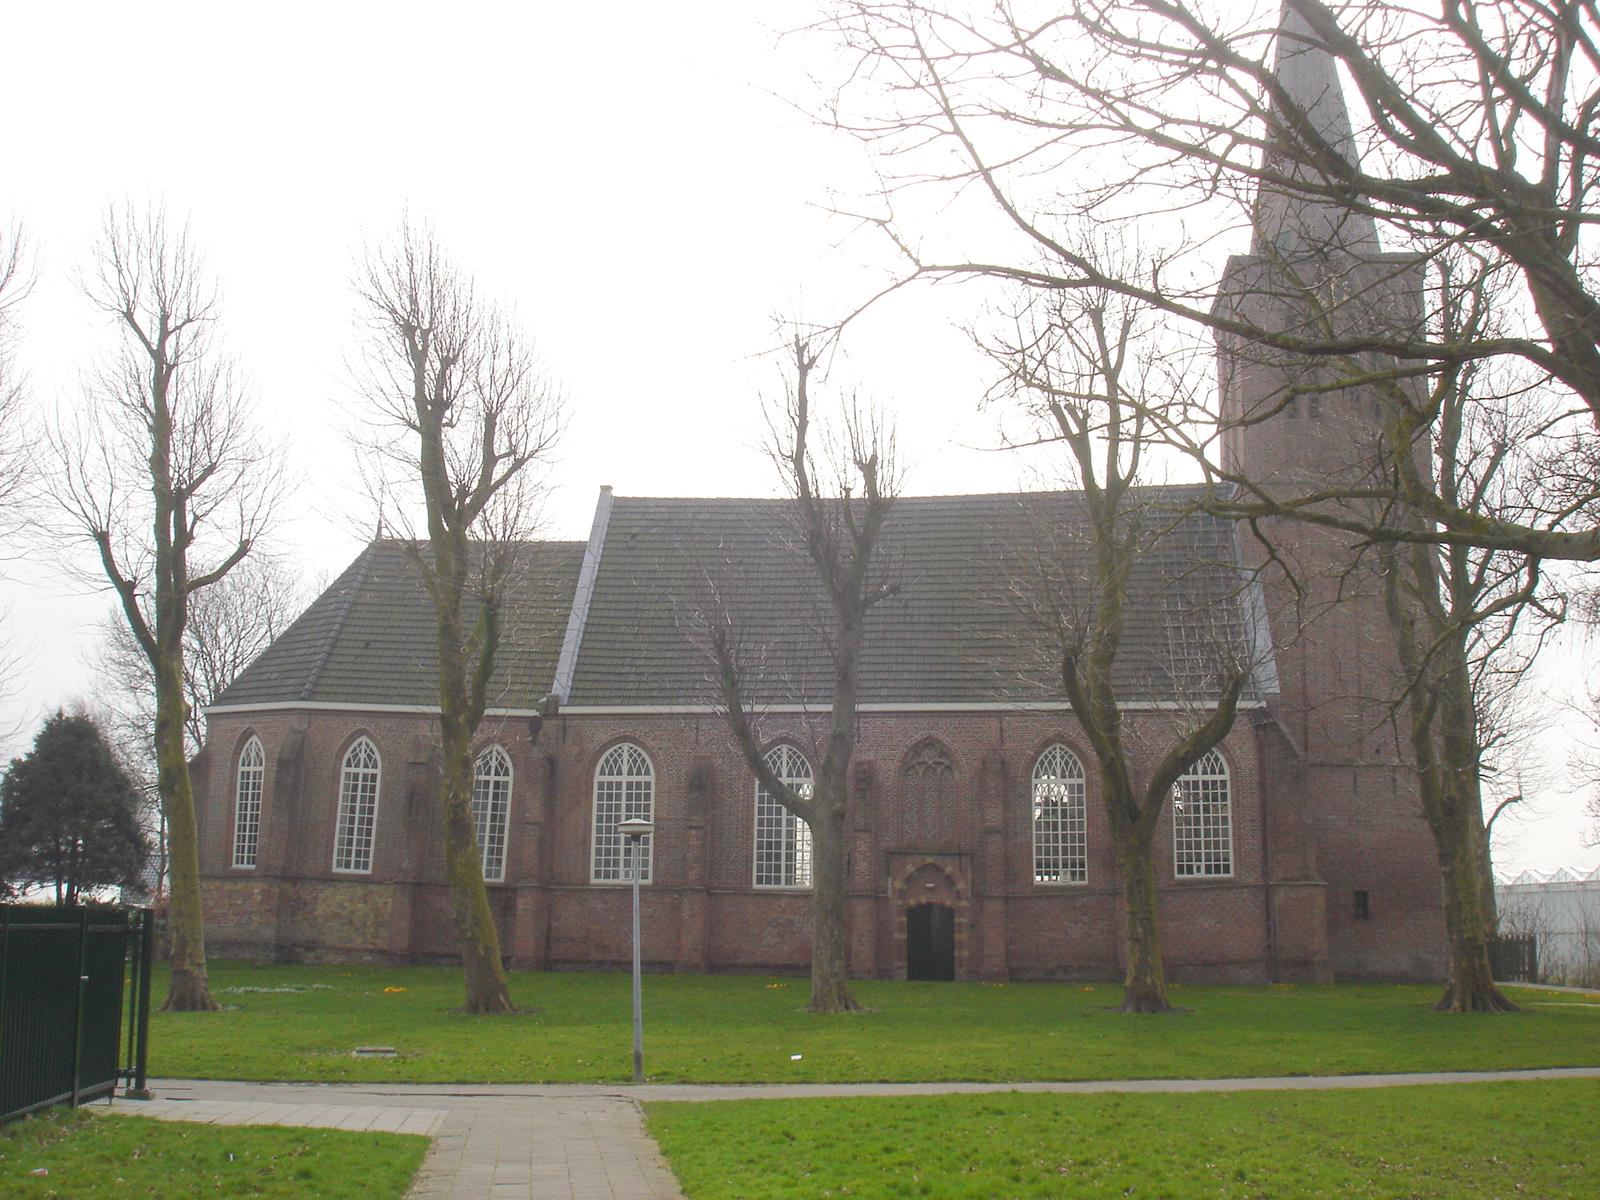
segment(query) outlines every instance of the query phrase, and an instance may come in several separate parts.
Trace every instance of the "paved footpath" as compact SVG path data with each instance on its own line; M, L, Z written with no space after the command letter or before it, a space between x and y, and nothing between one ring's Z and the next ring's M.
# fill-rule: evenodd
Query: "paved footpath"
M385 1084L335 1085L156 1080L153 1101L115 1101L117 1113L220 1124L268 1124L424 1134L434 1139L410 1195L411 1200L647 1200L683 1196L643 1123L640 1102L655 1100L713 1101L838 1096L911 1096L1008 1092L1204 1092L1298 1089L1345 1089L1513 1080L1600 1078L1600 1067L1509 1071L1217 1079L994 1083L694 1085L517 1085Z

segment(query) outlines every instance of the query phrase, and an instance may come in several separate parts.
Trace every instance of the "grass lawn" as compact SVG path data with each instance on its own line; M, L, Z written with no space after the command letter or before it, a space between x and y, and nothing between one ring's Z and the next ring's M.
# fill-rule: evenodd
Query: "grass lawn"
M1506 1017L1432 1014L1435 987L1367 986L1269 988L1179 987L1173 997L1190 1011L1171 1017L1133 1017L1107 1010L1121 995L1113 985L859 982L856 994L873 1012L825 1019L805 1013L806 981L749 976L662 976L644 982L646 1072L652 1080L709 1082L1082 1079L1338 1073L1600 1065L1600 1004L1556 993L1518 993L1527 1010ZM226 1010L215 1014L154 1014L150 1071L156 1076L337 1081L516 1082L622 1081L631 1071L629 978L623 973L514 973L512 998L532 1010L502 1017L467 1017L458 1012L463 986L455 968L212 965L213 991ZM354 1047L393 1046L393 1059L353 1059Z
M317 1197L321 1200L401 1200L427 1149L428 1139L420 1136L256 1126L218 1127L60 1109L0 1127L0 1195L10 1200L126 1200L130 1197L158 1197L162 1200L240 1196L263 1200Z
M1459 1085L1342 1092L1264 1092L1209 1095L999 1095L647 1105L647 1121L691 1200L779 1197L1118 1197L1304 1200L1387 1198L1592 1197L1600 1193L1593 1114L1600 1108L1600 1080Z

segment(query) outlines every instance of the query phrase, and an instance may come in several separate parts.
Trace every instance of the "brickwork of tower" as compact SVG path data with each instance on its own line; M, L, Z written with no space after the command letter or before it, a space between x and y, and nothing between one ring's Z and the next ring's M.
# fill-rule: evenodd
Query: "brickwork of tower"
M1262 574L1281 690L1273 714L1301 762L1295 803L1314 834L1316 875L1325 881L1329 949L1335 974L1350 976L1414 975L1433 966L1426 947L1443 946L1437 859L1393 714L1404 687L1384 604L1381 562L1358 534L1280 515L1240 527L1243 558ZM1412 331L1421 320L1423 275L1414 259L1382 252L1372 217L1343 210L1314 191L1263 186L1256 200L1251 251L1229 259L1214 312L1250 332L1217 332L1223 470L1263 495L1333 518L1370 518L1373 501L1328 496L1332 489L1374 482L1382 474L1378 448L1385 403L1380 387L1338 387L1340 379L1382 373L1385 363L1372 356L1300 356L1262 344L1253 331L1326 343L1363 332ZM1329 143L1354 160L1354 145L1333 60L1287 10L1279 38L1277 76L1303 113L1315 120ZM1306 179L1308 169L1289 157L1269 155L1264 178Z

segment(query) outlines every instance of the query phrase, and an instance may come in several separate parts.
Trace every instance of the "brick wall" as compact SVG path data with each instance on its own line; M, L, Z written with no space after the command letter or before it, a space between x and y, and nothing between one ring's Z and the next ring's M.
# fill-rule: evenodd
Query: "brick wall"
M856 974L895 977L905 973L906 911L918 903L946 903L955 913L958 977L1105 979L1120 972L1120 900L1095 765L1069 713L871 713L862 718L848 820L851 964ZM201 774L203 864L213 953L286 958L449 959L454 937L442 872L431 717L419 715L319 711L216 716ZM643 890L644 957L659 970L804 971L809 960L809 893L753 887L754 780L714 714L552 717L535 733L526 720L501 722L478 740L503 745L514 761L505 882L489 886L506 956L531 967L623 966L628 960L629 889L590 881L594 770L602 754L623 739L648 753L655 773L654 879ZM1350 777L1293 768L1294 756L1266 718L1240 721L1221 749L1230 767L1234 872L1222 880L1174 878L1170 811L1155 838L1165 956L1175 979L1326 978L1329 930L1338 930L1340 973L1416 976L1432 973L1437 935L1424 894L1431 866L1394 784L1355 807L1329 799ZM1030 786L1037 756L1057 741L1071 747L1086 767L1088 880L1080 885L1034 883ZM341 758L356 737L370 736L383 758L372 872L357 876L332 871L333 839ZM238 753L250 735L261 736L267 758L259 861L252 871L231 867L233 786ZM1127 724L1137 772L1146 771L1175 732L1171 715L1136 712ZM791 741L816 762L819 731L795 716L773 716L767 741ZM1372 896L1371 916L1361 923L1345 915L1356 886ZM929 764L948 763L948 775L929 786ZM937 808L927 832L918 823L919 805ZM1358 834L1340 827L1345 814L1362 824Z

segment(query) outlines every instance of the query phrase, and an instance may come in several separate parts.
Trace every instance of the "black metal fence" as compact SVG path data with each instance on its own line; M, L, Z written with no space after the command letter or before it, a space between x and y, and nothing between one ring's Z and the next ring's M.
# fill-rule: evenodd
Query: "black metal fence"
M1533 935L1523 936L1501 936L1490 939L1488 944L1493 980L1504 982L1538 982L1537 940Z
M154 925L150 910L95 907L0 906L0 1123L55 1103L77 1104L107 1096L125 1079L131 1093L145 1092ZM122 1041L124 1012L127 1018L126 1043Z

